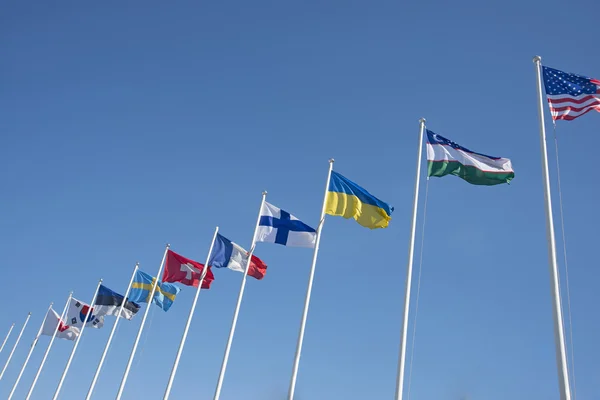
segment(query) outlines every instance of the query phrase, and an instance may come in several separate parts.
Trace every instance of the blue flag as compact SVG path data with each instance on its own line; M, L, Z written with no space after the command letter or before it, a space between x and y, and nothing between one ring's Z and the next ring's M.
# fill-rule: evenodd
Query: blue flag
M150 297L154 283L157 279L150 275L139 270L136 273L128 300L135 302L149 303ZM152 303L155 304L165 311L168 311L177 295L181 289L173 284L168 283L158 282Z

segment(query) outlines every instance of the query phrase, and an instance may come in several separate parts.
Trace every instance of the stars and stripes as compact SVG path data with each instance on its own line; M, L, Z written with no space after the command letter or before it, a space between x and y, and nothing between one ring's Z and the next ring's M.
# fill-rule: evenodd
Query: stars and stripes
M553 120L572 120L592 110L600 111L600 80L590 78L583 76L565 72L555 69L543 66L543 79L551 113Z

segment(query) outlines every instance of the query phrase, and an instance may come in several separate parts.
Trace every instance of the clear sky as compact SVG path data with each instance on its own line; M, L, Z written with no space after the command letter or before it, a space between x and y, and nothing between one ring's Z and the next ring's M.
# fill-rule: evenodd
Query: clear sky
M297 385L298 400L393 399L395 384L415 169L419 117L426 117L430 129L475 151L511 158L517 175L510 186L476 187L452 176L430 180L421 288L410 399L558 400L533 58L538 53L546 66L600 78L600 57L597 51L598 1L574 0L568 4L574 18L563 18L565 2L554 0L505 1L494 6L482 1L400 1L72 2L3 0L0 16L0 250L4 300L0 318L1 338L13 321L18 324L0 358L2 365L29 310L34 314L0 386L0 397L6 397L51 300L60 312L70 289L78 299L89 302L99 278L111 289L124 292L136 260L145 272L156 274L166 242L181 255L203 262L216 224L225 236L248 248L263 189L269 192L267 199L315 227L319 216L329 158L336 158L335 169L395 207L390 228L371 231L339 216L326 218ZM255 253L269 265L264 281L248 280L221 400L283 400L287 393L312 251L260 243ZM597 259L600 190L590 136L600 133L600 114L592 112L574 121L558 123L574 336L577 393L580 399L599 398L600 276ZM172 392L172 399L212 399L242 274L216 269L212 289L202 292ZM161 400L195 290L185 286L168 313L152 308L123 398ZM83 399L114 320L108 317L102 330L86 330L60 398ZM121 322L95 393L96 400L114 398L141 319ZM46 399L54 391L73 343L56 341L33 398ZM14 398L24 398L49 339L42 337ZM564 271L553 143L549 141L560 267ZM419 244L423 213L419 208Z

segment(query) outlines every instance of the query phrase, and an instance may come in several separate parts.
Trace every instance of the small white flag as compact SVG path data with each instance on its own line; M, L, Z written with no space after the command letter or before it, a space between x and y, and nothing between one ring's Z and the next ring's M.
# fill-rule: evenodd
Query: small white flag
M51 308L47 313L42 329L41 334L48 336L53 336L56 329L56 331L56 337L61 339L74 340L79 336L80 330L75 327L66 325L60 318L59 314ZM58 329L57 331L57 325L58 323Z

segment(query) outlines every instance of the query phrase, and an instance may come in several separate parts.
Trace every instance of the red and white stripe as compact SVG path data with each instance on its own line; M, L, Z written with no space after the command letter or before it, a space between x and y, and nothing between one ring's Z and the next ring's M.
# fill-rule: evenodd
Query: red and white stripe
M567 94L555 95L548 95L549 106L553 120L572 120L593 110L600 112L600 86L596 94L584 94L577 96L572 96Z

